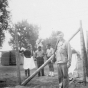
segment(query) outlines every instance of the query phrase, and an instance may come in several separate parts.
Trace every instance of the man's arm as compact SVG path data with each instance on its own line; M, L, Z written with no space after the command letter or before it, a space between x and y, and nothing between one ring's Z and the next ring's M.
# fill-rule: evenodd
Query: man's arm
M42 50L43 54L43 58L45 56L45 52L43 51Z
M67 62L68 69L71 65L71 61L72 55L71 45L70 47L69 41L66 46L67 48L68 60L68 64Z
M52 56L54 53L54 49L52 47Z
M37 50L36 52L35 50L34 55L35 61L37 57Z

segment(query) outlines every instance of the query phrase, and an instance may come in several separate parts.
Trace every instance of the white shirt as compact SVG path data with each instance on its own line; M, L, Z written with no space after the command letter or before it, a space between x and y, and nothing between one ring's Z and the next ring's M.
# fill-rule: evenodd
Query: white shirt
M35 56L38 57L43 57L44 55L44 51L42 49L41 51L37 50L36 52L35 50Z
M46 53L49 58L54 52L53 48L49 48L51 49L47 49Z

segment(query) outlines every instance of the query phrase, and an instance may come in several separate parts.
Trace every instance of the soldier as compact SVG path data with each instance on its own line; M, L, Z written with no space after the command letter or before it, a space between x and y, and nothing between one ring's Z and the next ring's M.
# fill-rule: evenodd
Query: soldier
M67 83L69 83L68 74L68 68L70 67L71 63L71 59L72 55L71 48L69 42L66 42L63 37L64 37L64 34L62 32L58 31L57 34L57 40L59 41L57 46L56 55L56 60L58 71L59 87L60 88L68 88L69 84Z

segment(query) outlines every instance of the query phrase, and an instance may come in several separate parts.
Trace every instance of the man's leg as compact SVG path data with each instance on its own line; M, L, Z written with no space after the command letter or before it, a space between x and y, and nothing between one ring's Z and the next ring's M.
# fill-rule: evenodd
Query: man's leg
M44 71L44 67L41 71L43 77L44 75L45 77Z
M59 87L62 88L60 86L62 85L63 77L62 69L60 64L57 64L58 74Z
M66 64L62 66L63 72L63 88L68 88L69 86L69 82L68 73L68 69Z
M51 62L48 63L49 71L48 76L51 76ZM46 57L49 59L51 57Z
M49 69L49 74L47 75L51 76L51 62L48 63Z
M40 70L38 73L38 76L41 76ZM38 69L40 67L38 64Z
M54 76L54 67L52 62L51 65L51 76Z
M38 57L37 59L37 66L39 69L40 65L40 61ZM38 73L38 76L40 76L40 70Z
M42 56L41 61L41 62L40 66L44 64L44 60ZM41 75L44 76L44 69L45 68L41 69Z

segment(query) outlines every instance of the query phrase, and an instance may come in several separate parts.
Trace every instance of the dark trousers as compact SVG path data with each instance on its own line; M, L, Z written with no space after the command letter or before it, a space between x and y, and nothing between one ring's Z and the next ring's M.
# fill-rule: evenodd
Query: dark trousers
M54 72L54 67L52 62L50 61L48 64L49 68L49 72L50 71ZM49 59L51 57L46 57Z
M68 88L69 84L67 83L69 83L68 72L67 64L65 63L63 64L57 64L58 72L58 80L60 84L62 81L62 88Z
M43 63L44 65L44 58L42 57L37 57L37 65L38 69ZM44 68L42 69L38 72L38 76L44 76Z

